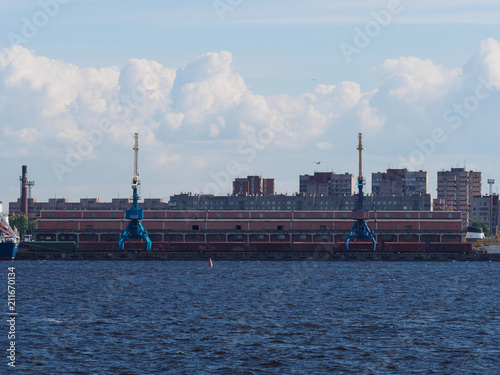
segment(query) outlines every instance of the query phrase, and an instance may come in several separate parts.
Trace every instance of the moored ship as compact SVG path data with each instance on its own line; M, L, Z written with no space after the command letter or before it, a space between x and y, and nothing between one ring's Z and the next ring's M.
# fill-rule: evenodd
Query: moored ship
M469 226L467 229L466 240L469 242L475 242L481 240L485 238L482 228L475 227Z
M17 231L10 226L8 219L6 216L0 213L0 260L11 260L15 259L17 252L19 244L19 237Z

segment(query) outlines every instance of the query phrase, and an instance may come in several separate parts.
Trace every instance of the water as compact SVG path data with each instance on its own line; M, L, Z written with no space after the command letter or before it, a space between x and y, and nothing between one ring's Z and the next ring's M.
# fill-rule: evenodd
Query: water
M16 265L17 310L16 369L12 373L45 375L64 374L245 374L500 374L500 263L322 262L217 262L211 269L206 262L19 261L3 265L7 279L7 265ZM0 373L7 373L7 361L6 357L0 365ZM0 342L7 348L6 338Z

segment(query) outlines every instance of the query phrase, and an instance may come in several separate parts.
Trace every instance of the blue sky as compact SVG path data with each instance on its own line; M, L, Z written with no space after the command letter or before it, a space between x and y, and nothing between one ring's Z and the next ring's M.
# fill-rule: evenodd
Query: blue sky
M0 4L0 156L4 172L3 205L18 197L18 178L22 164L28 164L30 179L37 181L32 195L42 201L54 196L77 200L81 197L98 197L103 200L130 195L133 132L140 132L143 196L165 198L182 191L229 193L227 178L256 174L276 178L278 193L296 193L299 175L321 170L356 173L356 134L363 131L365 144L365 176L395 166L429 170L429 192L435 196L435 172L457 165L483 171L483 190L487 192L486 178L500 179L496 143L498 135L500 72L500 8L496 1L293 1L228 0L160 1L27 0ZM345 48L357 51L346 57ZM76 158L71 164L71 153L76 151ZM103 121L111 124L102 130ZM83 150L91 142L91 151Z

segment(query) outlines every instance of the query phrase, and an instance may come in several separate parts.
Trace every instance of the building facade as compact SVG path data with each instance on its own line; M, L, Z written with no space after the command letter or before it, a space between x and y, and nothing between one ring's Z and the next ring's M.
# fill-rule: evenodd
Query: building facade
M315 172L314 175L300 175L299 180L299 193L306 194L311 194L329 196L349 196L354 194L354 178L352 174L344 173L346 174L336 174L332 172Z
M153 242L229 242L238 241L250 243L286 242L290 243L315 242L323 242L344 243L353 225L353 213L349 211L243 211L162 211L150 210L144 212L143 224ZM400 211L370 211L367 218L368 224L375 235L377 242L461 242L465 234L461 229L462 218L460 212ZM123 211L54 210L56 211L42 211L34 236L36 240L89 242L118 242L121 234L128 224Z
M296 211L313 210L323 211L328 210L356 210L358 199L358 195L337 195L297 194L293 195L279 194L268 196L222 196L189 194L171 195L168 205L170 210L198 210L221 211L233 210L240 211L263 210L292 210ZM364 197L364 207L368 210L399 210L403 211L412 210L431 211L433 206L433 198L428 194L415 195L409 196L393 196L389 197L372 195Z
M264 179L260 176L248 176L245 178L236 178L233 182L233 195L249 195L253 196L266 195L271 195L275 194L275 179Z
M481 172L467 171L463 168L451 168L451 171L442 171L438 172L437 191L437 199L444 201L446 210L462 212L463 222L464 228L471 223L471 208L473 197L481 197Z
M409 171L406 169L387 169L387 172L382 172L372 173L372 194L375 195L389 196L394 195L405 195L407 196L417 194L428 194L428 175L426 171Z
M476 196L472 198L470 219L470 223L480 221L486 224L490 228L490 232L493 234L497 233L497 231L499 220L499 202L498 195L494 194L491 196L487 195L483 196Z
M46 202L37 202L36 199L29 199L28 203L29 207L29 218L39 218L41 211L64 210L97 210L101 211L110 210L122 210L124 211L131 207L132 201L127 198L113 198L111 202L102 202L97 198L83 198L78 202L70 202L65 198L51 198ZM139 203L139 208L146 210L156 209L157 210L168 209L168 204L161 199L154 198L152 199L144 199L144 202ZM21 214L21 203L19 198L16 202L9 202L9 215L17 215Z

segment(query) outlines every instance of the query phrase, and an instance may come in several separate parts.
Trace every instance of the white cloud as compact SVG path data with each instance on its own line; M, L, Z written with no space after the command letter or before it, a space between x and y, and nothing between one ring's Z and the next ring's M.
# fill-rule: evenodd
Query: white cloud
M326 142L317 142L315 145L318 149L323 150L329 150L333 149L334 145L332 143Z
M249 90L243 78L233 67L231 54L225 51L205 53L183 67L165 67L159 62L132 58L124 68L83 69L68 63L39 56L18 45L0 51L0 127L2 156L23 155L64 163L69 147L76 149L91 131L99 130L104 120L111 123L107 132L90 153L80 156L93 163L113 160L118 148L130 151L131 134L139 131L142 149L148 154L145 169L152 171L167 169L193 185L204 186L192 176L207 180L212 172L226 171L227 161L236 161L243 171L261 170L255 164L270 165L267 155L294 156L299 149L310 154L334 150L338 159L348 152L353 157L352 146L357 140L345 141L360 131L366 132L367 142L373 141L380 152L394 157L411 152L417 140L430 136L435 128L443 128L449 138L454 137L454 147L465 147L471 138L465 125L456 133L443 120L443 113L475 92L479 75L492 82L490 95L470 117L474 119L475 129L489 129L492 141L500 130L491 130L491 119L497 119L498 93L492 91L500 89L500 42L487 38L465 67L447 68L430 61L411 56L388 60L372 70L380 83L376 89L365 92L357 82L322 83L297 98L289 95L263 96ZM433 154L446 151L451 146L444 144L433 150Z
M433 100L441 97L451 90L459 81L461 73L461 69L448 69L442 66L435 65L431 60L424 60L414 57L402 57L397 59L386 60L383 64L374 69L375 74L379 77L382 87L389 87L388 94L404 102L412 102Z

